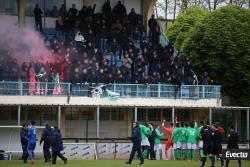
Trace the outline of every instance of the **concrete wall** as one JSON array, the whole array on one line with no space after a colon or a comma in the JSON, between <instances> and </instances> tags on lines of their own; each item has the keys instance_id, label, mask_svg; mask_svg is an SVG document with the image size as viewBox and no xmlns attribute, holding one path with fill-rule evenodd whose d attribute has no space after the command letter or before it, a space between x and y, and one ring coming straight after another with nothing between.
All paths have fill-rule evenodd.
<instances>
[{"instance_id":1,"label":"concrete wall","mask_svg":"<svg viewBox=\"0 0 250 167\"><path fill-rule=\"evenodd\" d=\"M108 120L106 121L100 121L100 137L103 138L124 138L128 137L128 132L127 121L120 121ZM65 138L77 137L78 138L85 138L87 129L86 128L86 120L66 120L65 131ZM96 122L95 120L91 120L89 121L88 122L88 137L91 138L96 138Z\"/></svg>"},{"instance_id":2,"label":"concrete wall","mask_svg":"<svg viewBox=\"0 0 250 167\"><path fill-rule=\"evenodd\" d=\"M17 105L15 104L30 105L69 105L95 106L99 106L97 105L104 106L122 106L126 107L131 106L157 107L168 107L172 106L185 107L217 107L221 106L221 100L219 99L202 99L194 100L178 99L174 99L152 98L120 98L115 101L111 101L107 98L100 98L78 97L71 97L69 103L67 103L67 97L65 96L58 97L40 96L0 96L0 104L10 104Z\"/></svg>"}]
</instances>

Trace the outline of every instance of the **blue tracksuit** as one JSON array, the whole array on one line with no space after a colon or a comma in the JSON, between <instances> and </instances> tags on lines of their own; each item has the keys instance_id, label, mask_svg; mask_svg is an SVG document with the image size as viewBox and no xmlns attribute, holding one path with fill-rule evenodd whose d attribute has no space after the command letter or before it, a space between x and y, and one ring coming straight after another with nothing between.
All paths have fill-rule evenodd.
<instances>
[{"instance_id":1,"label":"blue tracksuit","mask_svg":"<svg viewBox=\"0 0 250 167\"><path fill-rule=\"evenodd\" d=\"M28 131L28 144L29 156L29 160L34 160L35 156L34 158L34 152L36 145L36 128L33 126L29 128Z\"/></svg>"}]
</instances>

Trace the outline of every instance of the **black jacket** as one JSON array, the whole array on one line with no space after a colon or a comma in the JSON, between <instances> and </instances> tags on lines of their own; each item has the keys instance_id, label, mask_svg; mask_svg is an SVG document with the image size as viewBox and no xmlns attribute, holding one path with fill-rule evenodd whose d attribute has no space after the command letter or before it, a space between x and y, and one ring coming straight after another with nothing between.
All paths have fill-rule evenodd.
<instances>
[{"instance_id":1,"label":"black jacket","mask_svg":"<svg viewBox=\"0 0 250 167\"><path fill-rule=\"evenodd\" d=\"M141 142L142 138L141 137L141 132L139 126L137 126L133 128L132 131L132 141L133 143L140 142Z\"/></svg>"},{"instance_id":2,"label":"black jacket","mask_svg":"<svg viewBox=\"0 0 250 167\"><path fill-rule=\"evenodd\" d=\"M238 135L236 131L231 131L228 137L228 143L227 148L230 149L239 149L238 142Z\"/></svg>"},{"instance_id":3,"label":"black jacket","mask_svg":"<svg viewBox=\"0 0 250 167\"><path fill-rule=\"evenodd\" d=\"M59 129L57 128L56 127L53 131L52 140L52 150L53 152L62 151L63 149L63 142L61 134Z\"/></svg>"},{"instance_id":4,"label":"black jacket","mask_svg":"<svg viewBox=\"0 0 250 167\"><path fill-rule=\"evenodd\" d=\"M43 142L49 144L52 142L52 131L51 127L47 126L43 131L40 141L41 144Z\"/></svg>"},{"instance_id":5,"label":"black jacket","mask_svg":"<svg viewBox=\"0 0 250 167\"><path fill-rule=\"evenodd\" d=\"M28 130L21 129L23 130L20 131L20 136L21 144L23 145L28 144Z\"/></svg>"}]
</instances>

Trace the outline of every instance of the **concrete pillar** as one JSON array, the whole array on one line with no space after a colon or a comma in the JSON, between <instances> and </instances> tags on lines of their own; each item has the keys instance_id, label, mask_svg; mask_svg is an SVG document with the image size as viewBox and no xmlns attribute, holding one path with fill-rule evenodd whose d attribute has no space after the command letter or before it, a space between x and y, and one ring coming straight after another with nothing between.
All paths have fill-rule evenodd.
<instances>
[{"instance_id":1,"label":"concrete pillar","mask_svg":"<svg viewBox=\"0 0 250 167\"><path fill-rule=\"evenodd\" d=\"M25 25L25 8L26 0L17 0L18 15L18 19L19 27L22 29Z\"/></svg>"},{"instance_id":2,"label":"concrete pillar","mask_svg":"<svg viewBox=\"0 0 250 167\"><path fill-rule=\"evenodd\" d=\"M249 132L250 134L249 130L250 132L249 125L249 107L246 112L247 112L246 115L246 122L247 126L246 124L247 128L246 126L247 133L247 137L248 143L249 144L250 137L249 134L250 136Z\"/></svg>"},{"instance_id":3,"label":"concrete pillar","mask_svg":"<svg viewBox=\"0 0 250 167\"><path fill-rule=\"evenodd\" d=\"M137 122L138 118L137 120L137 107L135 107L134 110L134 122Z\"/></svg>"},{"instance_id":4,"label":"concrete pillar","mask_svg":"<svg viewBox=\"0 0 250 167\"><path fill-rule=\"evenodd\" d=\"M238 112L241 110L235 110L234 113L235 122L234 120L235 124L235 130L238 131L238 120L237 122L238 118Z\"/></svg>"},{"instance_id":5,"label":"concrete pillar","mask_svg":"<svg viewBox=\"0 0 250 167\"><path fill-rule=\"evenodd\" d=\"M172 123L175 124L175 107L172 107Z\"/></svg>"},{"instance_id":6,"label":"concrete pillar","mask_svg":"<svg viewBox=\"0 0 250 167\"><path fill-rule=\"evenodd\" d=\"M60 130L61 130L62 137L65 137L66 133L65 135L66 130L64 129L66 129L65 124L65 113L66 115L65 110L62 110L61 108L61 121L60 126L61 126Z\"/></svg>"},{"instance_id":7,"label":"concrete pillar","mask_svg":"<svg viewBox=\"0 0 250 167\"><path fill-rule=\"evenodd\" d=\"M93 6L93 0L83 0L83 5L87 7L89 6Z\"/></svg>"},{"instance_id":8,"label":"concrete pillar","mask_svg":"<svg viewBox=\"0 0 250 167\"><path fill-rule=\"evenodd\" d=\"M96 138L99 138L99 130L100 126L99 128L100 124L100 106L97 106L96 111Z\"/></svg>"},{"instance_id":9,"label":"concrete pillar","mask_svg":"<svg viewBox=\"0 0 250 167\"><path fill-rule=\"evenodd\" d=\"M209 108L209 125L212 125L212 108Z\"/></svg>"},{"instance_id":10,"label":"concrete pillar","mask_svg":"<svg viewBox=\"0 0 250 167\"><path fill-rule=\"evenodd\" d=\"M144 0L142 1L143 5L143 12L142 10L143 18L143 23L147 31L148 31L148 28L147 23L153 13L154 6L156 2L156 0Z\"/></svg>"},{"instance_id":11,"label":"concrete pillar","mask_svg":"<svg viewBox=\"0 0 250 167\"><path fill-rule=\"evenodd\" d=\"M131 134L132 130L132 125L133 113L133 109L129 108L128 111L124 111L127 113L127 120L128 124L127 125L128 129L127 127L128 131L128 136L131 137L132 132Z\"/></svg>"},{"instance_id":12,"label":"concrete pillar","mask_svg":"<svg viewBox=\"0 0 250 167\"><path fill-rule=\"evenodd\" d=\"M21 126L21 105L18 105L18 124L17 122L18 126Z\"/></svg>"},{"instance_id":13,"label":"concrete pillar","mask_svg":"<svg viewBox=\"0 0 250 167\"><path fill-rule=\"evenodd\" d=\"M61 106L59 104L58 109L58 127L60 130L61 126Z\"/></svg>"}]
</instances>

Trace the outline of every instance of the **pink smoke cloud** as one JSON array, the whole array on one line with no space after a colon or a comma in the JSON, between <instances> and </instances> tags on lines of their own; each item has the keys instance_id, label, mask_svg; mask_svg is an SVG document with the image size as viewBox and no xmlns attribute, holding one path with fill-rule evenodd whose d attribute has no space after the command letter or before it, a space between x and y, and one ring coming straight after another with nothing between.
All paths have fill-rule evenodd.
<instances>
[{"instance_id":1,"label":"pink smoke cloud","mask_svg":"<svg viewBox=\"0 0 250 167\"><path fill-rule=\"evenodd\" d=\"M50 62L55 61L55 56L51 54L50 50L45 46L43 37L40 34L40 33L35 30L35 28L28 27L24 27L22 30L9 19L11 18L5 17L0 19L0 22L5 24L1 24L0 33L0 48L6 50L10 51L10 55L17 60L18 63L20 64L24 62L35 62L39 60L42 61L48 61Z\"/></svg>"}]
</instances>

